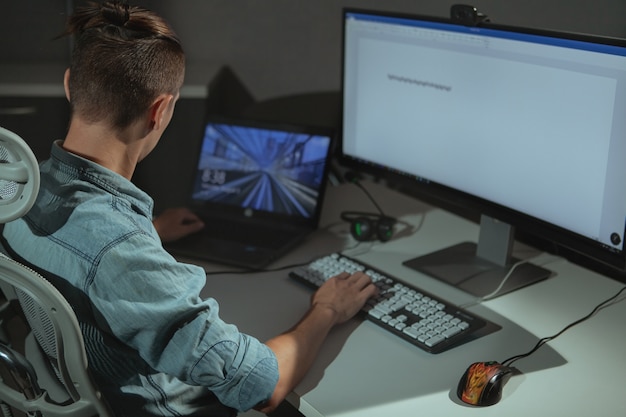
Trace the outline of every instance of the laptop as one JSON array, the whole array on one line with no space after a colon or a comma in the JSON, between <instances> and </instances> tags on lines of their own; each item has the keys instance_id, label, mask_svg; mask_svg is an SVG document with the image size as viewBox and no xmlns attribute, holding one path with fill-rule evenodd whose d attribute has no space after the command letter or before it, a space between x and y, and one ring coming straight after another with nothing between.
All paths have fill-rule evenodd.
<instances>
[{"instance_id":1,"label":"laptop","mask_svg":"<svg viewBox=\"0 0 626 417\"><path fill-rule=\"evenodd\" d=\"M334 130L326 128L212 116L207 120L197 153L193 181L189 188L188 206L206 223L202 231L165 246L173 254L252 269L262 269L292 249L318 227L324 197L334 138Z\"/></svg>"}]
</instances>

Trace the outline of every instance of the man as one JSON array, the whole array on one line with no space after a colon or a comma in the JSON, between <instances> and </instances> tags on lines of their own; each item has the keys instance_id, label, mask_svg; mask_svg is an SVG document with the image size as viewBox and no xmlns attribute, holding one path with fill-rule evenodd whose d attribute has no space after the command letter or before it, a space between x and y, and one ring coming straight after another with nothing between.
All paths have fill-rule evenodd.
<instances>
[{"instance_id":1,"label":"man","mask_svg":"<svg viewBox=\"0 0 626 417\"><path fill-rule=\"evenodd\" d=\"M181 237L204 227L197 217L185 209L169 210L152 222L153 200L130 182L136 166L155 147L171 119L184 75L184 54L176 35L165 21L147 10L110 1L78 9L68 22L67 35L75 35L75 49L63 82L72 113L66 139L53 144L50 159L41 165L41 187L37 202L26 217L6 225L2 238L6 252L43 273L60 289L77 313L85 339L92 372L116 416L189 416L230 415L255 407L265 413L275 408L307 372L330 328L351 318L376 291L366 274L334 276L313 295L309 310L294 328L263 343L219 319L217 301L198 297L206 279L202 268L179 263L162 248L162 241Z\"/></svg>"}]
</instances>

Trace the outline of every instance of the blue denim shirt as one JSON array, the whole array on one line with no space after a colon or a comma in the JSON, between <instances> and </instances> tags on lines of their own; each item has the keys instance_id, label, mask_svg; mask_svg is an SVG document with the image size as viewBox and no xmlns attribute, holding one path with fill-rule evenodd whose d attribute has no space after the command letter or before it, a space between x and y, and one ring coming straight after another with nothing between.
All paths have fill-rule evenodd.
<instances>
[{"instance_id":1,"label":"blue denim shirt","mask_svg":"<svg viewBox=\"0 0 626 417\"><path fill-rule=\"evenodd\" d=\"M199 267L178 262L164 250L151 221L153 200L123 177L94 163L64 151L58 141L53 146L50 159L41 165L41 188L35 205L26 216L5 226L4 236L13 254L40 271L56 285L75 309L82 329L92 371L105 397L117 415L152 416L232 415L234 410L247 410L270 398L278 378L277 361L272 351L253 337L240 333L236 327L222 321L218 314L218 303L213 299L200 299L199 294L206 281L205 271Z\"/></svg>"}]
</instances>

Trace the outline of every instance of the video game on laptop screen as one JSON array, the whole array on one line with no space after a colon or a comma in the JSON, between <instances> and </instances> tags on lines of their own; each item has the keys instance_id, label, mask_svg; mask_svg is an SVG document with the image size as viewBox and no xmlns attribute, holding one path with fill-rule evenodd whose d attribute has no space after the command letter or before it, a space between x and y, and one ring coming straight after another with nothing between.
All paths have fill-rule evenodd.
<instances>
[{"instance_id":1,"label":"video game on laptop screen","mask_svg":"<svg viewBox=\"0 0 626 417\"><path fill-rule=\"evenodd\" d=\"M300 132L269 129L263 127L220 123L207 123L203 138L193 187L192 200L196 202L212 202L249 209L275 213L280 213L309 218L314 216L319 195L322 190L326 171L325 166L331 140L329 136Z\"/></svg>"}]
</instances>

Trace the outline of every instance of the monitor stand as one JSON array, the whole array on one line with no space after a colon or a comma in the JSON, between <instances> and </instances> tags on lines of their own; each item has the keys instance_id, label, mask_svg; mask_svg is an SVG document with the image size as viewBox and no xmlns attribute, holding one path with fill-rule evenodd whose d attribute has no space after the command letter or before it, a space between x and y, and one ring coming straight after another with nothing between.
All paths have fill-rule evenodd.
<instances>
[{"instance_id":1,"label":"monitor stand","mask_svg":"<svg viewBox=\"0 0 626 417\"><path fill-rule=\"evenodd\" d=\"M520 261L512 256L512 251L514 239L514 229L511 225L499 221L491 217L482 214L480 224L479 245L471 242L465 242L438 251L405 261L404 265L438 279L469 293L479 297L493 298L548 278L551 274L550 270L528 263L521 263L515 266ZM502 283L505 278L507 279L495 295L494 292Z\"/></svg>"}]
</instances>

